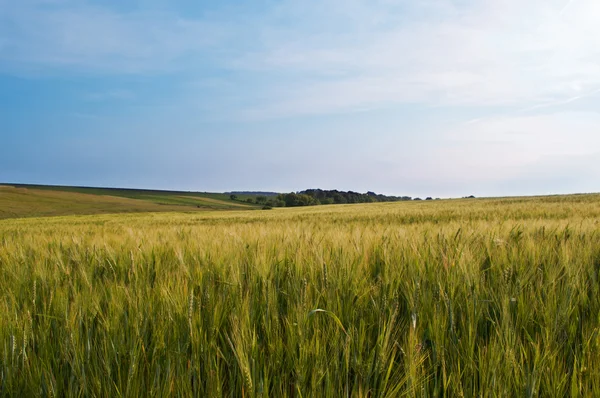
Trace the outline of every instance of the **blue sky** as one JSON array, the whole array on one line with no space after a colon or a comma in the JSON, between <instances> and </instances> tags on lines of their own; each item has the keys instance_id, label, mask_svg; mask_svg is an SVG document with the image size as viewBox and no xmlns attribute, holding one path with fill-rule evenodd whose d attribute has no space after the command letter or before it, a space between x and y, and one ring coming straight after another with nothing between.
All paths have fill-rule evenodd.
<instances>
[{"instance_id":1,"label":"blue sky","mask_svg":"<svg viewBox=\"0 0 600 398\"><path fill-rule=\"evenodd\" d=\"M596 0L424 0L416 1L374 0L258 0L253 2L178 0L0 0L0 181L12 182L218 191L239 190L291 191L317 187L415 196L518 195L600 191L600 3Z\"/></svg>"}]
</instances>

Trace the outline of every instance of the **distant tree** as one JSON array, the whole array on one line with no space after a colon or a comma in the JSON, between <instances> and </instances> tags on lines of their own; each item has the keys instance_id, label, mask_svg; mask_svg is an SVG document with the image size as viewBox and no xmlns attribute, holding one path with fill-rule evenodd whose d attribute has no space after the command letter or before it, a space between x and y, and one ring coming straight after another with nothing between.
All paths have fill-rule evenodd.
<instances>
[{"instance_id":1,"label":"distant tree","mask_svg":"<svg viewBox=\"0 0 600 398\"><path fill-rule=\"evenodd\" d=\"M299 194L297 195L298 201L298 205L301 206L308 206L317 205L318 203L316 199L311 196L304 194Z\"/></svg>"},{"instance_id":2,"label":"distant tree","mask_svg":"<svg viewBox=\"0 0 600 398\"><path fill-rule=\"evenodd\" d=\"M290 192L292 193L278 195L278 196L275 202L276 204L281 203L286 207L309 206L317 205L321 202L311 195L304 193L298 193Z\"/></svg>"},{"instance_id":3,"label":"distant tree","mask_svg":"<svg viewBox=\"0 0 600 398\"><path fill-rule=\"evenodd\" d=\"M427 197L426 199L427 201L432 200L434 199L431 197Z\"/></svg>"},{"instance_id":4,"label":"distant tree","mask_svg":"<svg viewBox=\"0 0 600 398\"><path fill-rule=\"evenodd\" d=\"M388 196L369 191L366 193L362 193L351 191L326 190L318 189L308 189L304 191L295 192L296 197L287 195L279 195L278 199L286 201L286 206L300 206L326 204L364 203L379 202L389 202L405 200L410 200L413 198L406 196L401 197L395 196ZM299 195L307 195L315 200L309 200Z\"/></svg>"},{"instance_id":5,"label":"distant tree","mask_svg":"<svg viewBox=\"0 0 600 398\"><path fill-rule=\"evenodd\" d=\"M290 193L285 195L284 196L285 207L293 207L298 206L298 195L295 193Z\"/></svg>"},{"instance_id":6,"label":"distant tree","mask_svg":"<svg viewBox=\"0 0 600 398\"><path fill-rule=\"evenodd\" d=\"M422 199L418 197L417 197L412 200L416 201L421 201Z\"/></svg>"},{"instance_id":7,"label":"distant tree","mask_svg":"<svg viewBox=\"0 0 600 398\"><path fill-rule=\"evenodd\" d=\"M254 203L254 199L252 198L248 198L247 197L246 202L251 204Z\"/></svg>"},{"instance_id":8,"label":"distant tree","mask_svg":"<svg viewBox=\"0 0 600 398\"><path fill-rule=\"evenodd\" d=\"M337 192L336 191L333 195L333 197L334 203L338 204L342 204L347 203L347 202L346 198L339 193Z\"/></svg>"},{"instance_id":9,"label":"distant tree","mask_svg":"<svg viewBox=\"0 0 600 398\"><path fill-rule=\"evenodd\" d=\"M233 194L231 194L230 197L230 199L235 201L236 200L238 199L237 195Z\"/></svg>"},{"instance_id":10,"label":"distant tree","mask_svg":"<svg viewBox=\"0 0 600 398\"><path fill-rule=\"evenodd\" d=\"M267 197L263 195L260 195L256 197L256 203L261 204L263 204L267 202Z\"/></svg>"}]
</instances>

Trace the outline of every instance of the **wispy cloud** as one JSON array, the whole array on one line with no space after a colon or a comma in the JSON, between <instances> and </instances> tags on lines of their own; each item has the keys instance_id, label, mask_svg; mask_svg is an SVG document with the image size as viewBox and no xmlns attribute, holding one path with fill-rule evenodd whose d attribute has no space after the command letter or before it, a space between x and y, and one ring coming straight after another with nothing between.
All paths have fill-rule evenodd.
<instances>
[{"instance_id":1,"label":"wispy cloud","mask_svg":"<svg viewBox=\"0 0 600 398\"><path fill-rule=\"evenodd\" d=\"M163 11L149 12L138 11L124 12L83 1L66 0L58 1L25 0L17 2L3 2L0 17L0 36L4 45L0 48L0 68L15 73L48 71L57 72L64 71L91 74L120 74L154 72L176 67L175 60L191 52L207 51L218 42L220 28L209 21L187 19L176 14Z\"/></svg>"},{"instance_id":2,"label":"wispy cloud","mask_svg":"<svg viewBox=\"0 0 600 398\"><path fill-rule=\"evenodd\" d=\"M120 100L130 100L136 98L136 96L134 92L130 90L118 89L109 90L94 92L86 93L83 98L88 101L97 101Z\"/></svg>"},{"instance_id":3,"label":"wispy cloud","mask_svg":"<svg viewBox=\"0 0 600 398\"><path fill-rule=\"evenodd\" d=\"M576 0L568 0L564 7L561 9L560 13L561 15L566 13L569 8Z\"/></svg>"},{"instance_id":4,"label":"wispy cloud","mask_svg":"<svg viewBox=\"0 0 600 398\"><path fill-rule=\"evenodd\" d=\"M455 7L451 2L426 3L388 2L404 6L391 11L389 5L354 2L363 5L347 16L347 6L331 0L317 12L310 14L304 24L274 29L268 24L261 34L264 38L262 47L236 60L235 67L279 75L286 84L266 88L274 99L271 103L258 105L253 111L257 114L313 113L376 104L426 103L431 105L508 106L526 107L550 102L559 103L600 87L600 25L596 22L600 14L600 4L593 0L580 0L572 4L567 15L561 15L561 4L535 0L527 2L509 0L501 2L467 2Z\"/></svg>"},{"instance_id":5,"label":"wispy cloud","mask_svg":"<svg viewBox=\"0 0 600 398\"><path fill-rule=\"evenodd\" d=\"M595 0L528 0L508 0L493 2L438 0L413 1L397 0L325 0L309 4L302 0L286 0L275 3L259 3L252 12L240 5L227 4L192 17L174 3L167 7L123 10L109 3L69 0L24 0L17 2L0 0L0 70L10 73L57 73L132 74L181 72L192 82L202 81L225 82L209 87L187 84L184 100L206 101L202 97L209 93L211 106L218 104L230 114L249 119L350 112L402 104L423 104L429 106L512 107L529 111L571 103L600 88L600 3Z\"/></svg>"},{"instance_id":6,"label":"wispy cloud","mask_svg":"<svg viewBox=\"0 0 600 398\"><path fill-rule=\"evenodd\" d=\"M592 97L600 93L600 89L596 89L591 91L587 93L583 93L580 95L564 99L552 101L544 103L534 105L526 108L519 111L521 113L525 113L546 108L557 107L562 105L566 105L577 101L583 99Z\"/></svg>"}]
</instances>

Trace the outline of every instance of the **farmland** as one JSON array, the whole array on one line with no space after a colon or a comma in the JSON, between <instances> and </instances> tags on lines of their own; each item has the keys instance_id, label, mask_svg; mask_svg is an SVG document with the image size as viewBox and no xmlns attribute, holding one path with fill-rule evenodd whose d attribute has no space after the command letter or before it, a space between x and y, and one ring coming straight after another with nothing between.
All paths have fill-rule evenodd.
<instances>
[{"instance_id":1,"label":"farmland","mask_svg":"<svg viewBox=\"0 0 600 398\"><path fill-rule=\"evenodd\" d=\"M62 187L25 185L0 185L0 219L11 218L70 215L84 215L118 213L160 212L192 212L212 210L252 209L257 207L238 201L231 201L228 195L222 194L159 191L90 188Z\"/></svg>"},{"instance_id":2,"label":"farmland","mask_svg":"<svg viewBox=\"0 0 600 398\"><path fill-rule=\"evenodd\" d=\"M301 397L344 396L585 396L600 392L600 250L600 195L576 195L526 198L476 199L324 206L253 211L225 211L159 212L147 207L144 213L69 215L67 209L59 216L0 219L0 395L27 396L288 396Z\"/></svg>"}]
</instances>

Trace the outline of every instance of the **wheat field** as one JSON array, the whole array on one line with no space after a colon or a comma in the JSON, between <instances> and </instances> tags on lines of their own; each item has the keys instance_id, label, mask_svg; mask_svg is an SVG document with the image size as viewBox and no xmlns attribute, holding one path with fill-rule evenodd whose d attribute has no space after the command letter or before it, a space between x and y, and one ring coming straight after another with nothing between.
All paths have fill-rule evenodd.
<instances>
[{"instance_id":1,"label":"wheat field","mask_svg":"<svg viewBox=\"0 0 600 398\"><path fill-rule=\"evenodd\" d=\"M102 215L0 220L0 395L7 396L241 397L554 396L598 396L600 387L600 195L410 202L249 211Z\"/></svg>"}]
</instances>

